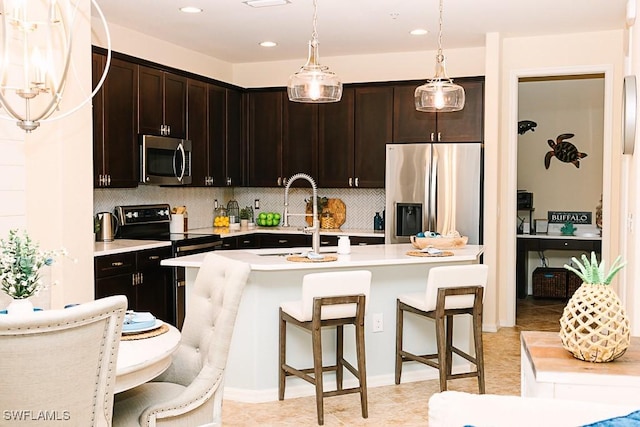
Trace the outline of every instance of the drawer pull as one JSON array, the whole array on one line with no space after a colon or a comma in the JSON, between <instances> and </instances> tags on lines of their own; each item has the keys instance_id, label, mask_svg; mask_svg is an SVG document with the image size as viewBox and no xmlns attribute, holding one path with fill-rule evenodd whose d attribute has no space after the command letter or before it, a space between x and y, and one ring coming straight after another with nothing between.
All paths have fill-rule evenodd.
<instances>
[{"instance_id":1,"label":"drawer pull","mask_svg":"<svg viewBox=\"0 0 640 427\"><path fill-rule=\"evenodd\" d=\"M111 265L113 267L119 267L124 265L124 263L122 262L112 262Z\"/></svg>"},{"instance_id":2,"label":"drawer pull","mask_svg":"<svg viewBox=\"0 0 640 427\"><path fill-rule=\"evenodd\" d=\"M249 244L252 242L249 240L243 240L243 242L241 243L245 244Z\"/></svg>"},{"instance_id":3,"label":"drawer pull","mask_svg":"<svg viewBox=\"0 0 640 427\"><path fill-rule=\"evenodd\" d=\"M284 244L288 243L288 240L284 239L279 239L278 242L280 244Z\"/></svg>"},{"instance_id":4,"label":"drawer pull","mask_svg":"<svg viewBox=\"0 0 640 427\"><path fill-rule=\"evenodd\" d=\"M152 256L150 256L149 255L148 260L156 260L160 259L160 257L156 255Z\"/></svg>"}]
</instances>

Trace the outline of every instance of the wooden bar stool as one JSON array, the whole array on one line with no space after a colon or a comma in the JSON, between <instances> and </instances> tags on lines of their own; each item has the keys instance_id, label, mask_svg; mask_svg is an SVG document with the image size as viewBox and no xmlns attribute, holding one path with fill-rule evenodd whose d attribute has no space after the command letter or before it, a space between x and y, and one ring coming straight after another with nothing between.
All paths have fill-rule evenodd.
<instances>
[{"instance_id":1,"label":"wooden bar stool","mask_svg":"<svg viewBox=\"0 0 640 427\"><path fill-rule=\"evenodd\" d=\"M435 267L430 269L427 280L426 292L400 295L397 299L395 384L400 384L403 362L414 361L439 369L440 391L447 391L447 380L459 378L478 377L479 393L485 394L485 385L482 334L482 311L483 291L487 281L488 269L487 265L467 265ZM412 354L403 349L403 324L405 311L433 319L435 323L437 347L437 353L421 355ZM475 357L453 346L453 316L467 314L472 315L472 324L475 352ZM476 371L452 374L453 353L476 365Z\"/></svg>"},{"instance_id":2,"label":"wooden bar stool","mask_svg":"<svg viewBox=\"0 0 640 427\"><path fill-rule=\"evenodd\" d=\"M318 425L324 425L323 398L352 393L360 393L361 406L363 418L368 418L364 332L364 318L370 289L371 271L346 271L308 274L304 276L302 287L302 301L282 303L279 310L279 400L284 400L286 376L297 376L315 386ZM311 331L313 359L313 368L297 369L286 364L286 328L287 322ZM334 365L324 366L322 359L321 327L336 326L336 359ZM343 358L343 345L344 325L354 324L356 345L357 369ZM323 391L323 372L335 371L337 389L332 391ZM359 387L343 389L343 371L344 367L359 380Z\"/></svg>"}]
</instances>

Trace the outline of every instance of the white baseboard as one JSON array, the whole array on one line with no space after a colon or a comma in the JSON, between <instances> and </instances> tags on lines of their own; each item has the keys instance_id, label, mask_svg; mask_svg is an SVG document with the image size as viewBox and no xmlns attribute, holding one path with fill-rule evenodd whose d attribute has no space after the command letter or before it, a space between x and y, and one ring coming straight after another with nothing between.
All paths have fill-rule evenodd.
<instances>
[{"instance_id":1,"label":"white baseboard","mask_svg":"<svg viewBox=\"0 0 640 427\"><path fill-rule=\"evenodd\" d=\"M261 403L274 401L278 401L278 392L277 388L266 389L262 390L254 390L242 389L225 386L224 391L224 399L227 400L248 403ZM414 363L410 365L416 365L417 369L411 370L407 369L402 371L402 383L414 382L438 379L438 372L436 369ZM315 390L312 385L296 378L294 379L289 379L285 391L285 399L311 396L315 396ZM371 376L367 376L367 385L368 389L377 387L395 385L395 374L385 374L387 375ZM324 382L325 390L331 390L336 388L335 378L333 374L328 374ZM472 365L468 363L464 363L454 366L453 372L468 372ZM358 383L354 377L344 380L343 388L357 387ZM300 382L296 384L291 384L296 380Z\"/></svg>"}]
</instances>

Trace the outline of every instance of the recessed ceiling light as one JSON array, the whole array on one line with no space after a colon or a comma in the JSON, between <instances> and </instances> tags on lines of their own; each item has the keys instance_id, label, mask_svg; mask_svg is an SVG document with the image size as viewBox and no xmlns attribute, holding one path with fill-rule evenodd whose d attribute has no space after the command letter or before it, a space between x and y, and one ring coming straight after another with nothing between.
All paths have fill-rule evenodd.
<instances>
[{"instance_id":1,"label":"recessed ceiling light","mask_svg":"<svg viewBox=\"0 0 640 427\"><path fill-rule=\"evenodd\" d=\"M181 12L188 13L200 13L204 10L202 9L197 7L189 6L185 6L187 7L182 7L179 9Z\"/></svg>"},{"instance_id":2,"label":"recessed ceiling light","mask_svg":"<svg viewBox=\"0 0 640 427\"><path fill-rule=\"evenodd\" d=\"M423 35L425 35L429 32L427 30L423 29L415 29L409 32L411 33L409 34L417 36Z\"/></svg>"},{"instance_id":3,"label":"recessed ceiling light","mask_svg":"<svg viewBox=\"0 0 640 427\"><path fill-rule=\"evenodd\" d=\"M277 46L277 43L272 41L264 41L258 44L261 46L264 47L273 47Z\"/></svg>"},{"instance_id":4,"label":"recessed ceiling light","mask_svg":"<svg viewBox=\"0 0 640 427\"><path fill-rule=\"evenodd\" d=\"M256 8L262 7L266 7L284 5L288 4L291 2L288 0L248 0L243 2L249 6Z\"/></svg>"}]
</instances>

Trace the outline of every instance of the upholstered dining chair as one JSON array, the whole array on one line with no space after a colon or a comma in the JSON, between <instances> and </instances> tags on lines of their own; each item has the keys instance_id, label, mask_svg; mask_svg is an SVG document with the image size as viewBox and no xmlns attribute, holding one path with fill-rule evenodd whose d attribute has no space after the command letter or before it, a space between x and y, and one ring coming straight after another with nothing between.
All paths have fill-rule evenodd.
<instances>
[{"instance_id":1,"label":"upholstered dining chair","mask_svg":"<svg viewBox=\"0 0 640 427\"><path fill-rule=\"evenodd\" d=\"M127 304L127 298L121 295L104 298L62 310L45 310L24 316L0 314L0 405L2 409L2 425L41 425L111 427L116 366L121 332Z\"/></svg>"},{"instance_id":2,"label":"upholstered dining chair","mask_svg":"<svg viewBox=\"0 0 640 427\"><path fill-rule=\"evenodd\" d=\"M152 381L115 396L113 427L132 426L198 426L220 422L224 373L237 312L243 291L250 272L250 265L209 253L205 258L188 296L186 317L183 325L181 343L168 370Z\"/></svg>"}]
</instances>

